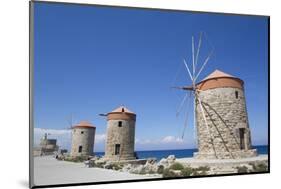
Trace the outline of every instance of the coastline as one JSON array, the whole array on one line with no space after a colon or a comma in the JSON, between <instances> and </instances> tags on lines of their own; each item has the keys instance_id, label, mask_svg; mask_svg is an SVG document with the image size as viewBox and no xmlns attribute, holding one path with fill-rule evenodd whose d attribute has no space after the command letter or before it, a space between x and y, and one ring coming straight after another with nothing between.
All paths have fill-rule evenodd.
<instances>
[{"instance_id":1,"label":"coastline","mask_svg":"<svg viewBox=\"0 0 281 189\"><path fill-rule=\"evenodd\" d=\"M137 154L139 159L156 158L157 158L157 161L159 161L163 158L167 158L170 155L176 155L174 156L178 159L185 158L191 158L193 157L193 153L198 151L197 148L191 148L189 149L174 149L156 150L137 150L136 152ZM260 155L267 155L268 153L268 145L253 145L252 147L253 149L257 149L257 153ZM95 155L102 156L104 155L104 152L95 152Z\"/></svg>"}]
</instances>

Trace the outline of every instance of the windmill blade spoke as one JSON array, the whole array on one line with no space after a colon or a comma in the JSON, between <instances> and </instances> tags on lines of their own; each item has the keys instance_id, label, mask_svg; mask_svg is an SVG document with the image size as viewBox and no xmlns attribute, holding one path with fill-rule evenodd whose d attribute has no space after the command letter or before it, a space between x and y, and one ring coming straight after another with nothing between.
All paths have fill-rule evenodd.
<instances>
[{"instance_id":1,"label":"windmill blade spoke","mask_svg":"<svg viewBox=\"0 0 281 189\"><path fill-rule=\"evenodd\" d=\"M195 96L196 97L194 92L193 110L194 113L193 118L193 125L194 123L193 127L194 131L193 136L194 139L196 139L196 131L197 133L196 128L196 100Z\"/></svg>"},{"instance_id":2,"label":"windmill blade spoke","mask_svg":"<svg viewBox=\"0 0 281 189\"><path fill-rule=\"evenodd\" d=\"M182 64L179 62L177 71L174 78L172 83L171 86L175 86L176 82L177 82L178 78L179 75L182 70Z\"/></svg>"},{"instance_id":3,"label":"windmill blade spoke","mask_svg":"<svg viewBox=\"0 0 281 189\"><path fill-rule=\"evenodd\" d=\"M189 100L186 107L187 107L185 120L184 121L184 125L182 135L181 137L183 140L185 132L188 125L188 119L189 111L188 107L189 107L191 101ZM189 97L191 97L191 91L189 94Z\"/></svg>"},{"instance_id":4,"label":"windmill blade spoke","mask_svg":"<svg viewBox=\"0 0 281 189\"><path fill-rule=\"evenodd\" d=\"M213 53L213 51L211 51L205 60L202 66L196 76L194 80L194 82L195 82L202 71L208 62L210 58Z\"/></svg>"},{"instance_id":5,"label":"windmill blade spoke","mask_svg":"<svg viewBox=\"0 0 281 189\"><path fill-rule=\"evenodd\" d=\"M199 54L202 41L202 32L200 32L200 36L198 44L198 46L196 54L195 62L195 66L194 71L195 69L194 73L196 71L196 67L198 63L198 58Z\"/></svg>"},{"instance_id":6,"label":"windmill blade spoke","mask_svg":"<svg viewBox=\"0 0 281 189\"><path fill-rule=\"evenodd\" d=\"M210 125L208 125L204 110L202 104L201 100L198 94L196 94L196 98L197 98L199 103L200 109L202 113L206 128L208 133L210 137L211 140L212 138L210 131L209 126Z\"/></svg>"},{"instance_id":7,"label":"windmill blade spoke","mask_svg":"<svg viewBox=\"0 0 281 189\"><path fill-rule=\"evenodd\" d=\"M192 85L181 87L172 87L175 88L190 91L189 96L187 92L184 97L180 102L180 104L177 110L176 114L177 118L182 110L183 112L183 107L187 104L191 105L192 101L192 100L187 98L189 97L190 99L193 94L193 107L187 107L188 109L186 113L182 113L186 116L184 119L184 125L182 136L183 139L187 126L188 128L188 116L189 110L194 112L193 118L194 126L194 136L196 135L197 131L197 120L198 114L196 113L200 113L199 115L203 117L203 127L205 124L206 128L206 129L211 141L213 140L213 137L210 128L211 128L207 120L206 113L208 113L199 95L200 90L196 90L196 81L208 63L214 52L214 48L212 48L209 52L207 56L204 60L202 64L200 63L199 65L199 58L201 63L201 59L199 56L200 54L200 57L205 48L201 49L204 38L204 37L207 39L206 35L204 31L200 31L199 39L196 38L196 42L198 42L199 43L195 43L195 38L196 37L192 36L192 56L191 61L193 62L189 65L187 64L187 60L183 58L183 62L188 73L188 75L192 82ZM208 45L208 41L207 40L206 45ZM204 44L205 46L205 42L204 40Z\"/></svg>"},{"instance_id":8,"label":"windmill blade spoke","mask_svg":"<svg viewBox=\"0 0 281 189\"><path fill-rule=\"evenodd\" d=\"M184 64L187 70L190 77L191 81L193 81L193 77L192 76L189 68L184 58L183 60Z\"/></svg>"},{"instance_id":9,"label":"windmill blade spoke","mask_svg":"<svg viewBox=\"0 0 281 189\"><path fill-rule=\"evenodd\" d=\"M186 117L184 123L184 125L183 132L181 137L183 140L185 132L188 125L188 111L187 109Z\"/></svg>"},{"instance_id":10,"label":"windmill blade spoke","mask_svg":"<svg viewBox=\"0 0 281 189\"><path fill-rule=\"evenodd\" d=\"M183 99L180 104L178 110L177 108L176 116L177 118L179 114L182 109L183 106L188 96L188 93L186 93Z\"/></svg>"},{"instance_id":11,"label":"windmill blade spoke","mask_svg":"<svg viewBox=\"0 0 281 189\"><path fill-rule=\"evenodd\" d=\"M72 112L70 116L67 120L69 127L66 129L72 129L73 127L73 115Z\"/></svg>"},{"instance_id":12,"label":"windmill blade spoke","mask_svg":"<svg viewBox=\"0 0 281 189\"><path fill-rule=\"evenodd\" d=\"M169 88L173 89L179 89L183 90L183 87L174 86Z\"/></svg>"},{"instance_id":13,"label":"windmill blade spoke","mask_svg":"<svg viewBox=\"0 0 281 189\"><path fill-rule=\"evenodd\" d=\"M192 62L193 68L192 66L193 73L192 77L193 76L194 79L195 71L195 62L194 57L195 59L194 52L194 36L192 36ZM192 80L193 82L193 79Z\"/></svg>"}]
</instances>

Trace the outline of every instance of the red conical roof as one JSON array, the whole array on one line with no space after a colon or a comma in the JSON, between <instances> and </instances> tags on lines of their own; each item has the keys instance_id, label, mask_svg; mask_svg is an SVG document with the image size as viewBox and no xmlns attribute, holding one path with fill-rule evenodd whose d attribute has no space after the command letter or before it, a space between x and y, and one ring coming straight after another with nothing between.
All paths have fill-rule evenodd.
<instances>
[{"instance_id":1,"label":"red conical roof","mask_svg":"<svg viewBox=\"0 0 281 189\"><path fill-rule=\"evenodd\" d=\"M217 69L205 78L202 80L202 81L210 79L224 77L235 78L237 78L231 75L221 71Z\"/></svg>"},{"instance_id":2,"label":"red conical roof","mask_svg":"<svg viewBox=\"0 0 281 189\"><path fill-rule=\"evenodd\" d=\"M122 113L123 112L128 113L135 114L135 113L131 111L127 108L125 106L121 106L117 108L110 112L111 113Z\"/></svg>"},{"instance_id":3,"label":"red conical roof","mask_svg":"<svg viewBox=\"0 0 281 189\"><path fill-rule=\"evenodd\" d=\"M90 123L87 121L82 121L76 125L75 124L73 128L81 127L88 128L95 128L95 126L94 126Z\"/></svg>"},{"instance_id":4,"label":"red conical roof","mask_svg":"<svg viewBox=\"0 0 281 189\"><path fill-rule=\"evenodd\" d=\"M121 106L108 113L107 114L107 120L136 120L136 114L124 106Z\"/></svg>"},{"instance_id":5,"label":"red conical roof","mask_svg":"<svg viewBox=\"0 0 281 189\"><path fill-rule=\"evenodd\" d=\"M218 88L228 87L239 88L243 90L243 80L229 74L223 72L219 70L216 70L213 72L205 78L196 84L197 88L201 90L205 90L209 89Z\"/></svg>"}]
</instances>

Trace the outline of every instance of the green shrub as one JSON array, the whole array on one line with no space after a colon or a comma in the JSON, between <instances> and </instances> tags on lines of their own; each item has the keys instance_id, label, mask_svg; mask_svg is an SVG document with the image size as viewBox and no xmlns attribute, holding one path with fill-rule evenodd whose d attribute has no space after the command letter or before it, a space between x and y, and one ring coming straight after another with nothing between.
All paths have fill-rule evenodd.
<instances>
[{"instance_id":1,"label":"green shrub","mask_svg":"<svg viewBox=\"0 0 281 189\"><path fill-rule=\"evenodd\" d=\"M202 166L197 168L185 167L182 164L176 163L168 168L164 169L162 173L161 173L161 169L160 171L158 167L158 173L161 174L163 174L163 178L180 177L196 176L201 175L207 175L207 171L211 170L210 169L210 168L206 166ZM176 171L180 171L180 174L176 173Z\"/></svg>"},{"instance_id":2,"label":"green shrub","mask_svg":"<svg viewBox=\"0 0 281 189\"><path fill-rule=\"evenodd\" d=\"M236 167L238 173L247 173L248 172L248 168L245 166L239 166L241 167Z\"/></svg>"},{"instance_id":3,"label":"green shrub","mask_svg":"<svg viewBox=\"0 0 281 189\"><path fill-rule=\"evenodd\" d=\"M103 168L104 164L105 163L95 163L94 167Z\"/></svg>"},{"instance_id":4,"label":"green shrub","mask_svg":"<svg viewBox=\"0 0 281 189\"><path fill-rule=\"evenodd\" d=\"M187 176L191 176L193 174L194 170L190 167L185 167L185 168L181 170L181 175L185 177Z\"/></svg>"},{"instance_id":5,"label":"green shrub","mask_svg":"<svg viewBox=\"0 0 281 189\"><path fill-rule=\"evenodd\" d=\"M159 174L163 174L164 170L164 166L162 165L160 165L157 170L158 175Z\"/></svg>"},{"instance_id":6,"label":"green shrub","mask_svg":"<svg viewBox=\"0 0 281 189\"><path fill-rule=\"evenodd\" d=\"M169 167L169 168L173 170L183 170L184 168L185 167L181 164L179 163L175 163L173 164Z\"/></svg>"},{"instance_id":7,"label":"green shrub","mask_svg":"<svg viewBox=\"0 0 281 189\"><path fill-rule=\"evenodd\" d=\"M83 156L79 156L75 158L75 162L83 162L88 159L86 158L88 157Z\"/></svg>"},{"instance_id":8,"label":"green shrub","mask_svg":"<svg viewBox=\"0 0 281 189\"><path fill-rule=\"evenodd\" d=\"M106 164L104 165L100 163L99 166L103 166L103 168L108 169L114 169L114 168L113 164L109 164L109 165Z\"/></svg>"},{"instance_id":9,"label":"green shrub","mask_svg":"<svg viewBox=\"0 0 281 189\"><path fill-rule=\"evenodd\" d=\"M268 165L265 163L260 163L256 164L251 164L253 168L252 172L264 172L268 171Z\"/></svg>"},{"instance_id":10,"label":"green shrub","mask_svg":"<svg viewBox=\"0 0 281 189\"><path fill-rule=\"evenodd\" d=\"M207 171L208 171L211 169L207 166L200 166L200 167L193 169L193 174L194 176L203 175L207 175Z\"/></svg>"},{"instance_id":11,"label":"green shrub","mask_svg":"<svg viewBox=\"0 0 281 189\"><path fill-rule=\"evenodd\" d=\"M146 174L146 173L145 169L140 169L142 170L138 173L142 175Z\"/></svg>"},{"instance_id":12,"label":"green shrub","mask_svg":"<svg viewBox=\"0 0 281 189\"><path fill-rule=\"evenodd\" d=\"M148 174L155 174L155 171L151 170L150 171L149 169Z\"/></svg>"},{"instance_id":13,"label":"green shrub","mask_svg":"<svg viewBox=\"0 0 281 189\"><path fill-rule=\"evenodd\" d=\"M211 169L207 166L201 166L195 169L198 171L201 171L206 172L210 170Z\"/></svg>"},{"instance_id":14,"label":"green shrub","mask_svg":"<svg viewBox=\"0 0 281 189\"><path fill-rule=\"evenodd\" d=\"M122 169L122 166L119 164L112 164L112 169L114 170L118 170Z\"/></svg>"},{"instance_id":15,"label":"green shrub","mask_svg":"<svg viewBox=\"0 0 281 189\"><path fill-rule=\"evenodd\" d=\"M209 167L205 166L201 166L197 168L186 167L182 170L181 171L181 175L185 177L188 176L196 176L203 175L207 175L207 171L211 170L210 169Z\"/></svg>"},{"instance_id":16,"label":"green shrub","mask_svg":"<svg viewBox=\"0 0 281 189\"><path fill-rule=\"evenodd\" d=\"M164 168L163 174L163 178L170 178L177 177L179 176L175 174L171 169L167 168L165 170Z\"/></svg>"},{"instance_id":17,"label":"green shrub","mask_svg":"<svg viewBox=\"0 0 281 189\"><path fill-rule=\"evenodd\" d=\"M88 159L87 158L86 156L78 156L76 157L67 157L66 156L65 161L76 162L83 162Z\"/></svg>"}]
</instances>

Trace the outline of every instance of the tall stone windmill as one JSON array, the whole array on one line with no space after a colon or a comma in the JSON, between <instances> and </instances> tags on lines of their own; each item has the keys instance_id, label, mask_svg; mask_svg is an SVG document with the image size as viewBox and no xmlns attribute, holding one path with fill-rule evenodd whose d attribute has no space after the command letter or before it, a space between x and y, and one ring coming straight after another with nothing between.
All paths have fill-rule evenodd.
<instances>
[{"instance_id":1,"label":"tall stone windmill","mask_svg":"<svg viewBox=\"0 0 281 189\"><path fill-rule=\"evenodd\" d=\"M135 130L136 118L136 114L124 106L121 106L106 114L99 114L102 116L106 116L107 118L107 132L105 154L105 159L110 161L131 160L136 159L134 150L135 140Z\"/></svg>"},{"instance_id":2,"label":"tall stone windmill","mask_svg":"<svg viewBox=\"0 0 281 189\"><path fill-rule=\"evenodd\" d=\"M191 82L191 86L177 87L186 91L191 91L194 102L194 125L197 131L198 152L194 153L194 157L200 159L232 159L257 156L256 149L251 149L251 138L248 120L244 90L244 84L243 80L218 70L216 70L204 79L200 81L196 81L207 64L211 56L213 51L211 51L199 69L197 69L198 63L198 59L202 38L202 32L199 39L197 51L195 57L194 48L194 39L192 36L192 65L190 69L186 61L183 61ZM188 94L187 93L181 104L182 106L187 98Z\"/></svg>"}]
</instances>

